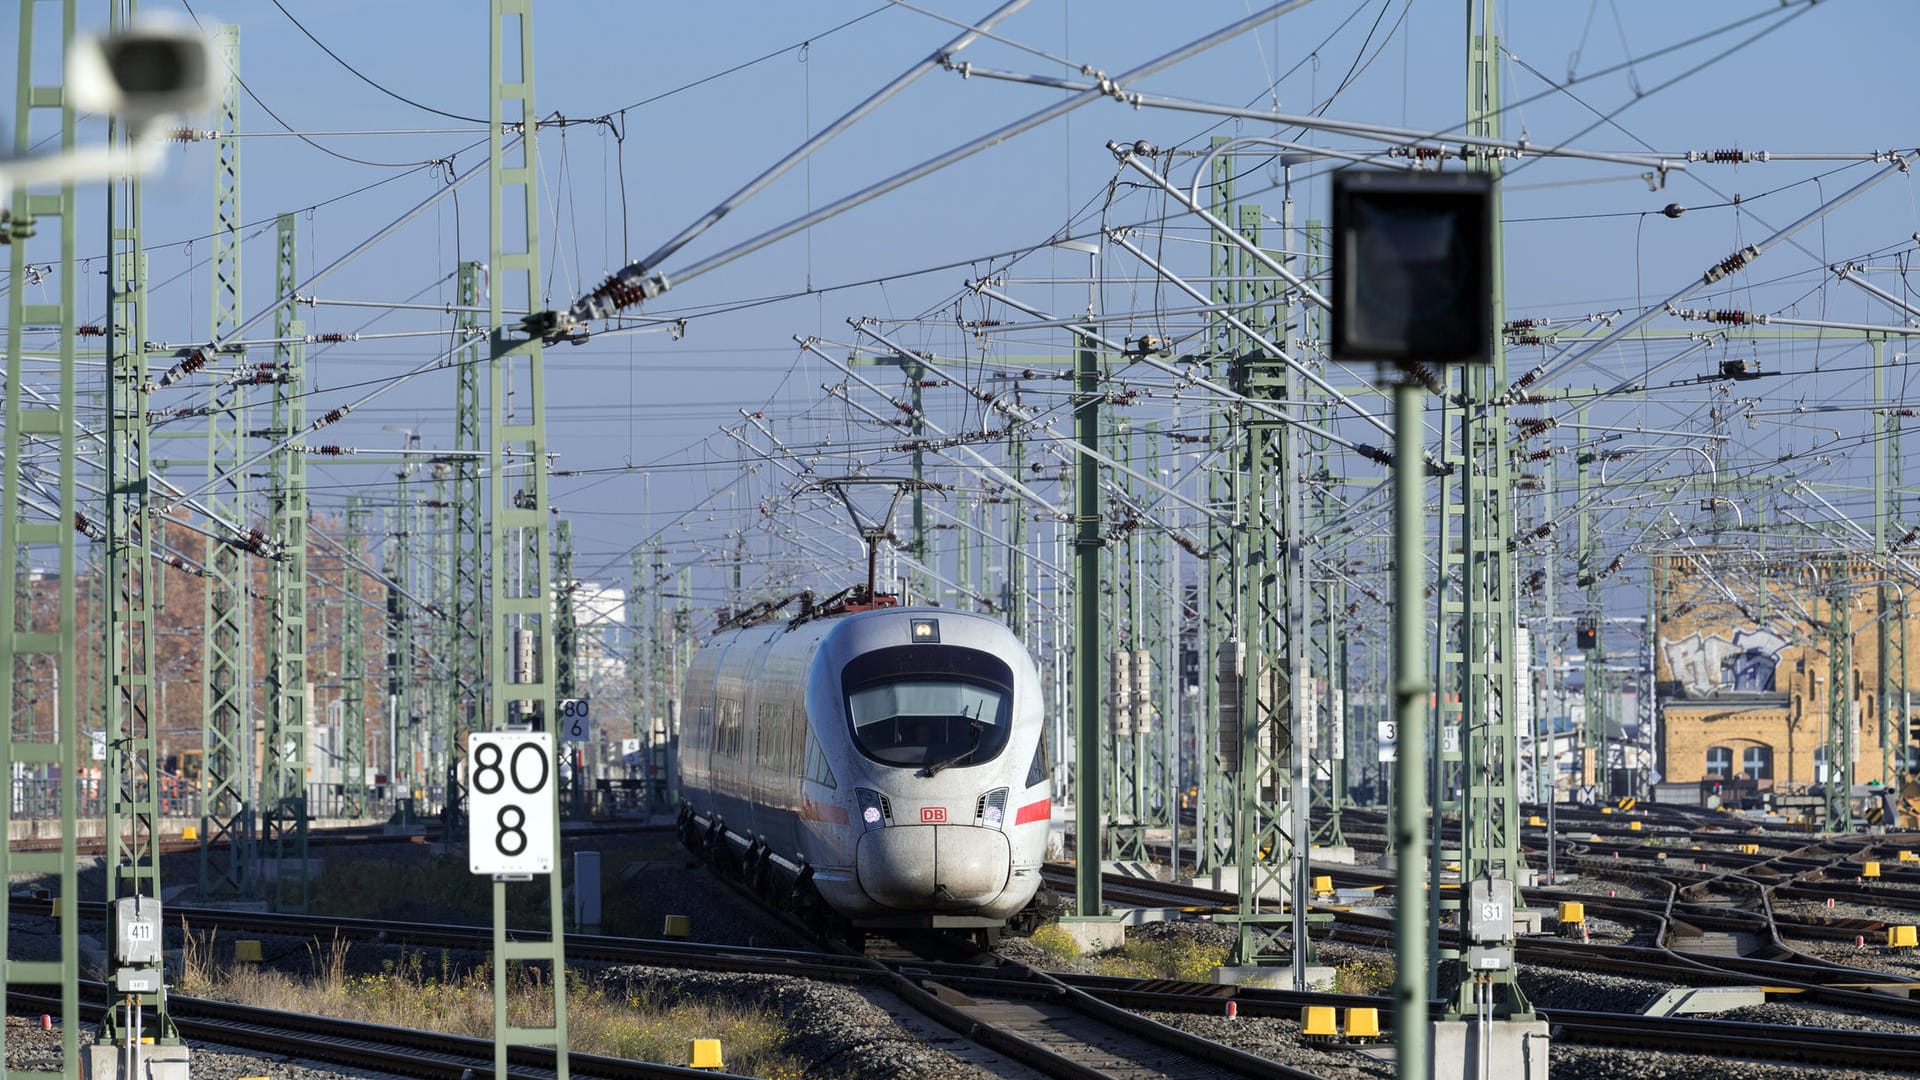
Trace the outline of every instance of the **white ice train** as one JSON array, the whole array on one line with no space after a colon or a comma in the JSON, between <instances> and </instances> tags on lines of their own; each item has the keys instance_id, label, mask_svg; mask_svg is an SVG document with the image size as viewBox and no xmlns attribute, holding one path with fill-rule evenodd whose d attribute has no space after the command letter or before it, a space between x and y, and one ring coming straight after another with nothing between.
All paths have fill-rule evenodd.
<instances>
[{"instance_id":1,"label":"white ice train","mask_svg":"<svg viewBox=\"0 0 1920 1080\"><path fill-rule=\"evenodd\" d=\"M855 928L996 928L1020 912L1036 894L1046 847L1051 798L1038 673L1024 646L997 619L945 609L882 606L840 614L811 613L717 632L694 656L684 690L678 762L682 836L691 846L733 863L763 892L804 903L820 902Z\"/></svg>"}]
</instances>

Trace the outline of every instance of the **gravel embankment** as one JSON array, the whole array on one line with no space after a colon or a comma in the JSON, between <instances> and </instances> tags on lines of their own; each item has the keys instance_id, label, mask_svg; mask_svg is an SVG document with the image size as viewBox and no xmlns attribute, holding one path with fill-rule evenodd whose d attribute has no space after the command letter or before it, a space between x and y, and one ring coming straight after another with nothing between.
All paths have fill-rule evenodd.
<instances>
[{"instance_id":1,"label":"gravel embankment","mask_svg":"<svg viewBox=\"0 0 1920 1080\"><path fill-rule=\"evenodd\" d=\"M341 1080L345 1078L384 1078L394 1075L315 1063L279 1056L269 1056L202 1045L193 1045L189 1066L195 1080L239 1080L250 1077L270 1077L274 1080ZM61 1070L61 1033L58 1029L46 1030L36 1021L10 1016L6 1019L7 1069ZM94 1028L88 1027L82 1033L82 1054L94 1036ZM64 1068L64 1075L79 1075L76 1068Z\"/></svg>"},{"instance_id":2,"label":"gravel embankment","mask_svg":"<svg viewBox=\"0 0 1920 1080\"><path fill-rule=\"evenodd\" d=\"M694 996L780 1017L794 1034L780 1049L813 1067L807 1075L844 1080L936 1080L1033 1075L926 1020L883 991L774 976L730 974L635 966L584 965L611 990L655 999ZM654 936L669 913L692 916L692 940L719 944L807 948L807 943L691 861L670 837L646 837L631 844L605 845L606 932ZM1334 1080L1378 1080L1393 1076L1393 1065L1368 1058L1363 1048L1303 1043L1294 1019L1152 1013L1153 1019ZM1704 1055L1634 1053L1556 1045L1551 1052L1555 1080L1718 1080L1741 1071L1775 1080L1865 1080L1903 1074L1799 1068L1759 1062L1745 1067ZM1529 966L1522 968L1522 987L1540 1009L1640 1009L1670 987L1650 980ZM379 1074L196 1046L192 1071L201 1080L361 1078ZM1725 1014L1723 1018L1879 1030L1912 1030L1907 1024L1796 1006L1772 1004ZM1336 943L1319 944L1319 962L1342 968L1355 983L1391 977L1391 955L1387 950ZM37 1023L9 1019L9 1068L49 1068L58 1049L57 1032L42 1032ZM1226 924L1199 921L1149 924L1129 931L1136 940L1190 939L1209 945L1230 945L1236 930ZM1000 950L1007 958L1050 971L1092 971L1094 963L1050 954L1024 939L1009 938ZM352 969L373 972L399 954L390 946L354 945ZM267 954L297 968L313 962L303 943L267 941ZM1632 896L1632 886L1608 878L1567 878L1562 887ZM392 918L427 921L460 917L423 897ZM404 860L428 857L419 845L372 845L355 856ZM1632 928L1591 918L1594 941L1631 937ZM1848 943L1837 960L1859 964L1858 952ZM478 959L454 957L456 965Z\"/></svg>"}]
</instances>

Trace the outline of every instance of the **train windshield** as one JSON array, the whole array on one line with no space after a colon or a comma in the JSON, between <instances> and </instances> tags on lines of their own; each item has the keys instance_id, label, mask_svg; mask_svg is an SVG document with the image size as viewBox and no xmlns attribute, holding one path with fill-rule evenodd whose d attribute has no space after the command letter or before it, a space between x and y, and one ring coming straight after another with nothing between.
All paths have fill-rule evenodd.
<instances>
[{"instance_id":1,"label":"train windshield","mask_svg":"<svg viewBox=\"0 0 1920 1080\"><path fill-rule=\"evenodd\" d=\"M855 743L866 756L887 765L915 768L930 776L945 768L981 764L1000 754L1008 740L1012 713L1011 672L1004 663L984 653L948 646L909 646L872 652L853 660L842 675Z\"/></svg>"}]
</instances>

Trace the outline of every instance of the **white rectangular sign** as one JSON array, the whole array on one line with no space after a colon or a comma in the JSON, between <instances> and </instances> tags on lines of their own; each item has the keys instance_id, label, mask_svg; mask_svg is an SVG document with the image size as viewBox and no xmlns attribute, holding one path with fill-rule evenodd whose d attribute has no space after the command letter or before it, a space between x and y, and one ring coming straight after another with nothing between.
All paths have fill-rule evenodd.
<instances>
[{"instance_id":1,"label":"white rectangular sign","mask_svg":"<svg viewBox=\"0 0 1920 1080\"><path fill-rule=\"evenodd\" d=\"M553 872L557 809L552 736L546 732L476 732L469 735L467 759L470 872L482 875L526 875Z\"/></svg>"},{"instance_id":2,"label":"white rectangular sign","mask_svg":"<svg viewBox=\"0 0 1920 1080\"><path fill-rule=\"evenodd\" d=\"M1330 721L1330 735L1331 751L1330 755L1333 760L1345 760L1345 689L1336 686L1332 692L1332 705Z\"/></svg>"},{"instance_id":3,"label":"white rectangular sign","mask_svg":"<svg viewBox=\"0 0 1920 1080\"><path fill-rule=\"evenodd\" d=\"M571 743L585 743L591 741L590 712L589 700L584 698L567 698L556 700L556 709L559 717L557 727L563 741Z\"/></svg>"},{"instance_id":4,"label":"white rectangular sign","mask_svg":"<svg viewBox=\"0 0 1920 1080\"><path fill-rule=\"evenodd\" d=\"M1300 700L1299 714L1306 747L1310 752L1318 749L1320 702L1319 695L1321 680L1313 679L1305 682L1305 693Z\"/></svg>"},{"instance_id":5,"label":"white rectangular sign","mask_svg":"<svg viewBox=\"0 0 1920 1080\"><path fill-rule=\"evenodd\" d=\"M1443 726L1442 733L1442 755L1457 757L1461 754L1461 729L1459 724L1448 724Z\"/></svg>"},{"instance_id":6,"label":"white rectangular sign","mask_svg":"<svg viewBox=\"0 0 1920 1080\"><path fill-rule=\"evenodd\" d=\"M1396 760L1397 722L1392 720L1380 720L1377 727L1378 762L1392 762Z\"/></svg>"}]
</instances>

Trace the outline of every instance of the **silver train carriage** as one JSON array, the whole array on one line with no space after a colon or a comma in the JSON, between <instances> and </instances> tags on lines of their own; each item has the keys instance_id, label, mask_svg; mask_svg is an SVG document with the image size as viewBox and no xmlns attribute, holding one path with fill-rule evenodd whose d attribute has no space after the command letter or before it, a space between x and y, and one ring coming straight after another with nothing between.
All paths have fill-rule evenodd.
<instances>
[{"instance_id":1,"label":"silver train carriage","mask_svg":"<svg viewBox=\"0 0 1920 1080\"><path fill-rule=\"evenodd\" d=\"M936 608L888 607L792 624L781 621L718 633L698 650L687 673L678 758L683 827L732 848L750 874L771 873L814 887L825 904L857 927L995 927L1021 911L1038 890L1052 804L1038 674L1026 649L1002 623L984 616Z\"/></svg>"}]
</instances>

